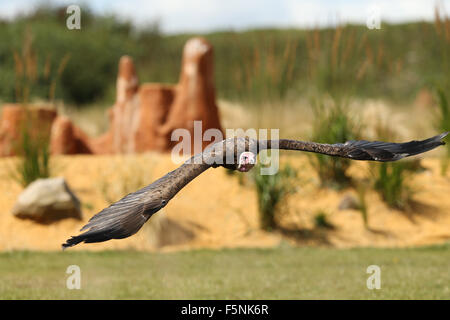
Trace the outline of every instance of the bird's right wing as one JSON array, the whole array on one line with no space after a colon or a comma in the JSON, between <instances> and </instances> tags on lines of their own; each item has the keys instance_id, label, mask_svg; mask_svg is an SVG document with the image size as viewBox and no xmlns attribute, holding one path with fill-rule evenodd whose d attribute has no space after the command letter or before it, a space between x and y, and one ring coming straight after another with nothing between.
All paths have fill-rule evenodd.
<instances>
[{"instance_id":1,"label":"bird's right wing","mask_svg":"<svg viewBox=\"0 0 450 320\"><path fill-rule=\"evenodd\" d=\"M63 249L70 247L82 242L86 243L90 243L106 241L112 239L120 239L128 237L136 233L152 215L165 206L173 196L181 190L184 186L210 167L210 165L201 161L199 162L194 160L201 158L201 154L193 157L178 168L174 170L147 186L135 192L128 195L104 209L92 217L89 221L80 231L85 231L84 233L70 238L62 245Z\"/></svg>"}]
</instances>

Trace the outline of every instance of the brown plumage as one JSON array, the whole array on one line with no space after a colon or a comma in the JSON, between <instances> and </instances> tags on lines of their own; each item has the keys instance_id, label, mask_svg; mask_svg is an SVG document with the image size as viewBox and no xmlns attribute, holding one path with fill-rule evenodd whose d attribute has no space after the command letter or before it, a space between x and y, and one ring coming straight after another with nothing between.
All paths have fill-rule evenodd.
<instances>
[{"instance_id":1,"label":"brown plumage","mask_svg":"<svg viewBox=\"0 0 450 320\"><path fill-rule=\"evenodd\" d=\"M394 161L431 150L445 143L441 140L449 133L447 132L422 141L412 141L404 143L396 143L373 141L349 141L345 143L325 144L284 139L276 140L258 140L247 138L233 138L224 140L206 148L203 153L195 155L182 165L151 184L133 193L129 194L117 202L104 209L90 219L88 223L80 231L88 230L79 235L71 237L62 245L63 249L73 246L81 242L89 243L106 241L112 239L119 239L128 237L136 233L151 216L162 208L187 184L210 167L216 167L220 166L235 170L239 168L240 155L244 152L256 155L260 150L269 149L297 150L347 158L355 160ZM254 163L246 163L245 171L250 170Z\"/></svg>"}]
</instances>

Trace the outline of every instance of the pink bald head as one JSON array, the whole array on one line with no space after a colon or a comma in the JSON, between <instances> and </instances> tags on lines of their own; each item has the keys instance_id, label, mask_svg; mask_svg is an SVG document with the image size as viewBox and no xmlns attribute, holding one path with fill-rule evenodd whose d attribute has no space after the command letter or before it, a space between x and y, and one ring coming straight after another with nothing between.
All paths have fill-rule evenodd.
<instances>
[{"instance_id":1,"label":"pink bald head","mask_svg":"<svg viewBox=\"0 0 450 320\"><path fill-rule=\"evenodd\" d=\"M250 152L244 152L240 154L238 166L238 171L243 172L247 172L253 168L256 163L256 156L254 153Z\"/></svg>"}]
</instances>

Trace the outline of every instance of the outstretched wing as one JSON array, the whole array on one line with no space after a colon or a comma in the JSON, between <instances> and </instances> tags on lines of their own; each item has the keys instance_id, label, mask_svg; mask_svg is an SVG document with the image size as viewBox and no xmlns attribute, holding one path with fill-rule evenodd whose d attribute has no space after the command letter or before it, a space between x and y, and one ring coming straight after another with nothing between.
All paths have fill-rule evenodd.
<instances>
[{"instance_id":1,"label":"outstretched wing","mask_svg":"<svg viewBox=\"0 0 450 320\"><path fill-rule=\"evenodd\" d=\"M211 166L204 163L197 163L191 159L178 168L159 179L153 183L133 193L129 194L117 202L104 209L90 219L89 221L80 231L88 230L77 236L73 236L62 245L63 249L70 247L82 242L90 243L106 241L112 239L120 239L128 237L136 233L152 215L164 207L175 194L179 191L188 183Z\"/></svg>"},{"instance_id":2,"label":"outstretched wing","mask_svg":"<svg viewBox=\"0 0 450 320\"><path fill-rule=\"evenodd\" d=\"M81 242L90 243L106 241L112 239L119 239L128 237L136 233L151 216L154 213L161 208L161 200L156 197L146 197L150 185L146 187L128 195L104 209L92 217L89 221L79 232L89 230L79 235L71 237L62 245L63 249L73 246Z\"/></svg>"},{"instance_id":3,"label":"outstretched wing","mask_svg":"<svg viewBox=\"0 0 450 320\"><path fill-rule=\"evenodd\" d=\"M363 140L357 141L349 141L344 143L328 144L282 139L276 141L272 140L267 141L267 148L276 148L288 150L297 150L324 154L357 160L390 161L395 161L405 157L419 154L433 149L446 143L441 140L446 137L449 132L446 132L422 141L412 141L404 143L397 143L374 141L367 141Z\"/></svg>"}]
</instances>

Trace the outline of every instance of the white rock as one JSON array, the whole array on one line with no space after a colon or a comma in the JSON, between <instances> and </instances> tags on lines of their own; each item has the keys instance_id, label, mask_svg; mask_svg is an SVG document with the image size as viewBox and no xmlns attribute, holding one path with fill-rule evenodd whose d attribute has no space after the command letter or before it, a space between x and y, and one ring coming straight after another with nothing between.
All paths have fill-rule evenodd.
<instances>
[{"instance_id":1,"label":"white rock","mask_svg":"<svg viewBox=\"0 0 450 320\"><path fill-rule=\"evenodd\" d=\"M67 218L74 218L81 219L80 202L70 189L62 176L56 178L38 179L29 185L19 196L12 210L13 215L19 218L25 218L35 220L42 223L46 223Z\"/></svg>"}]
</instances>

